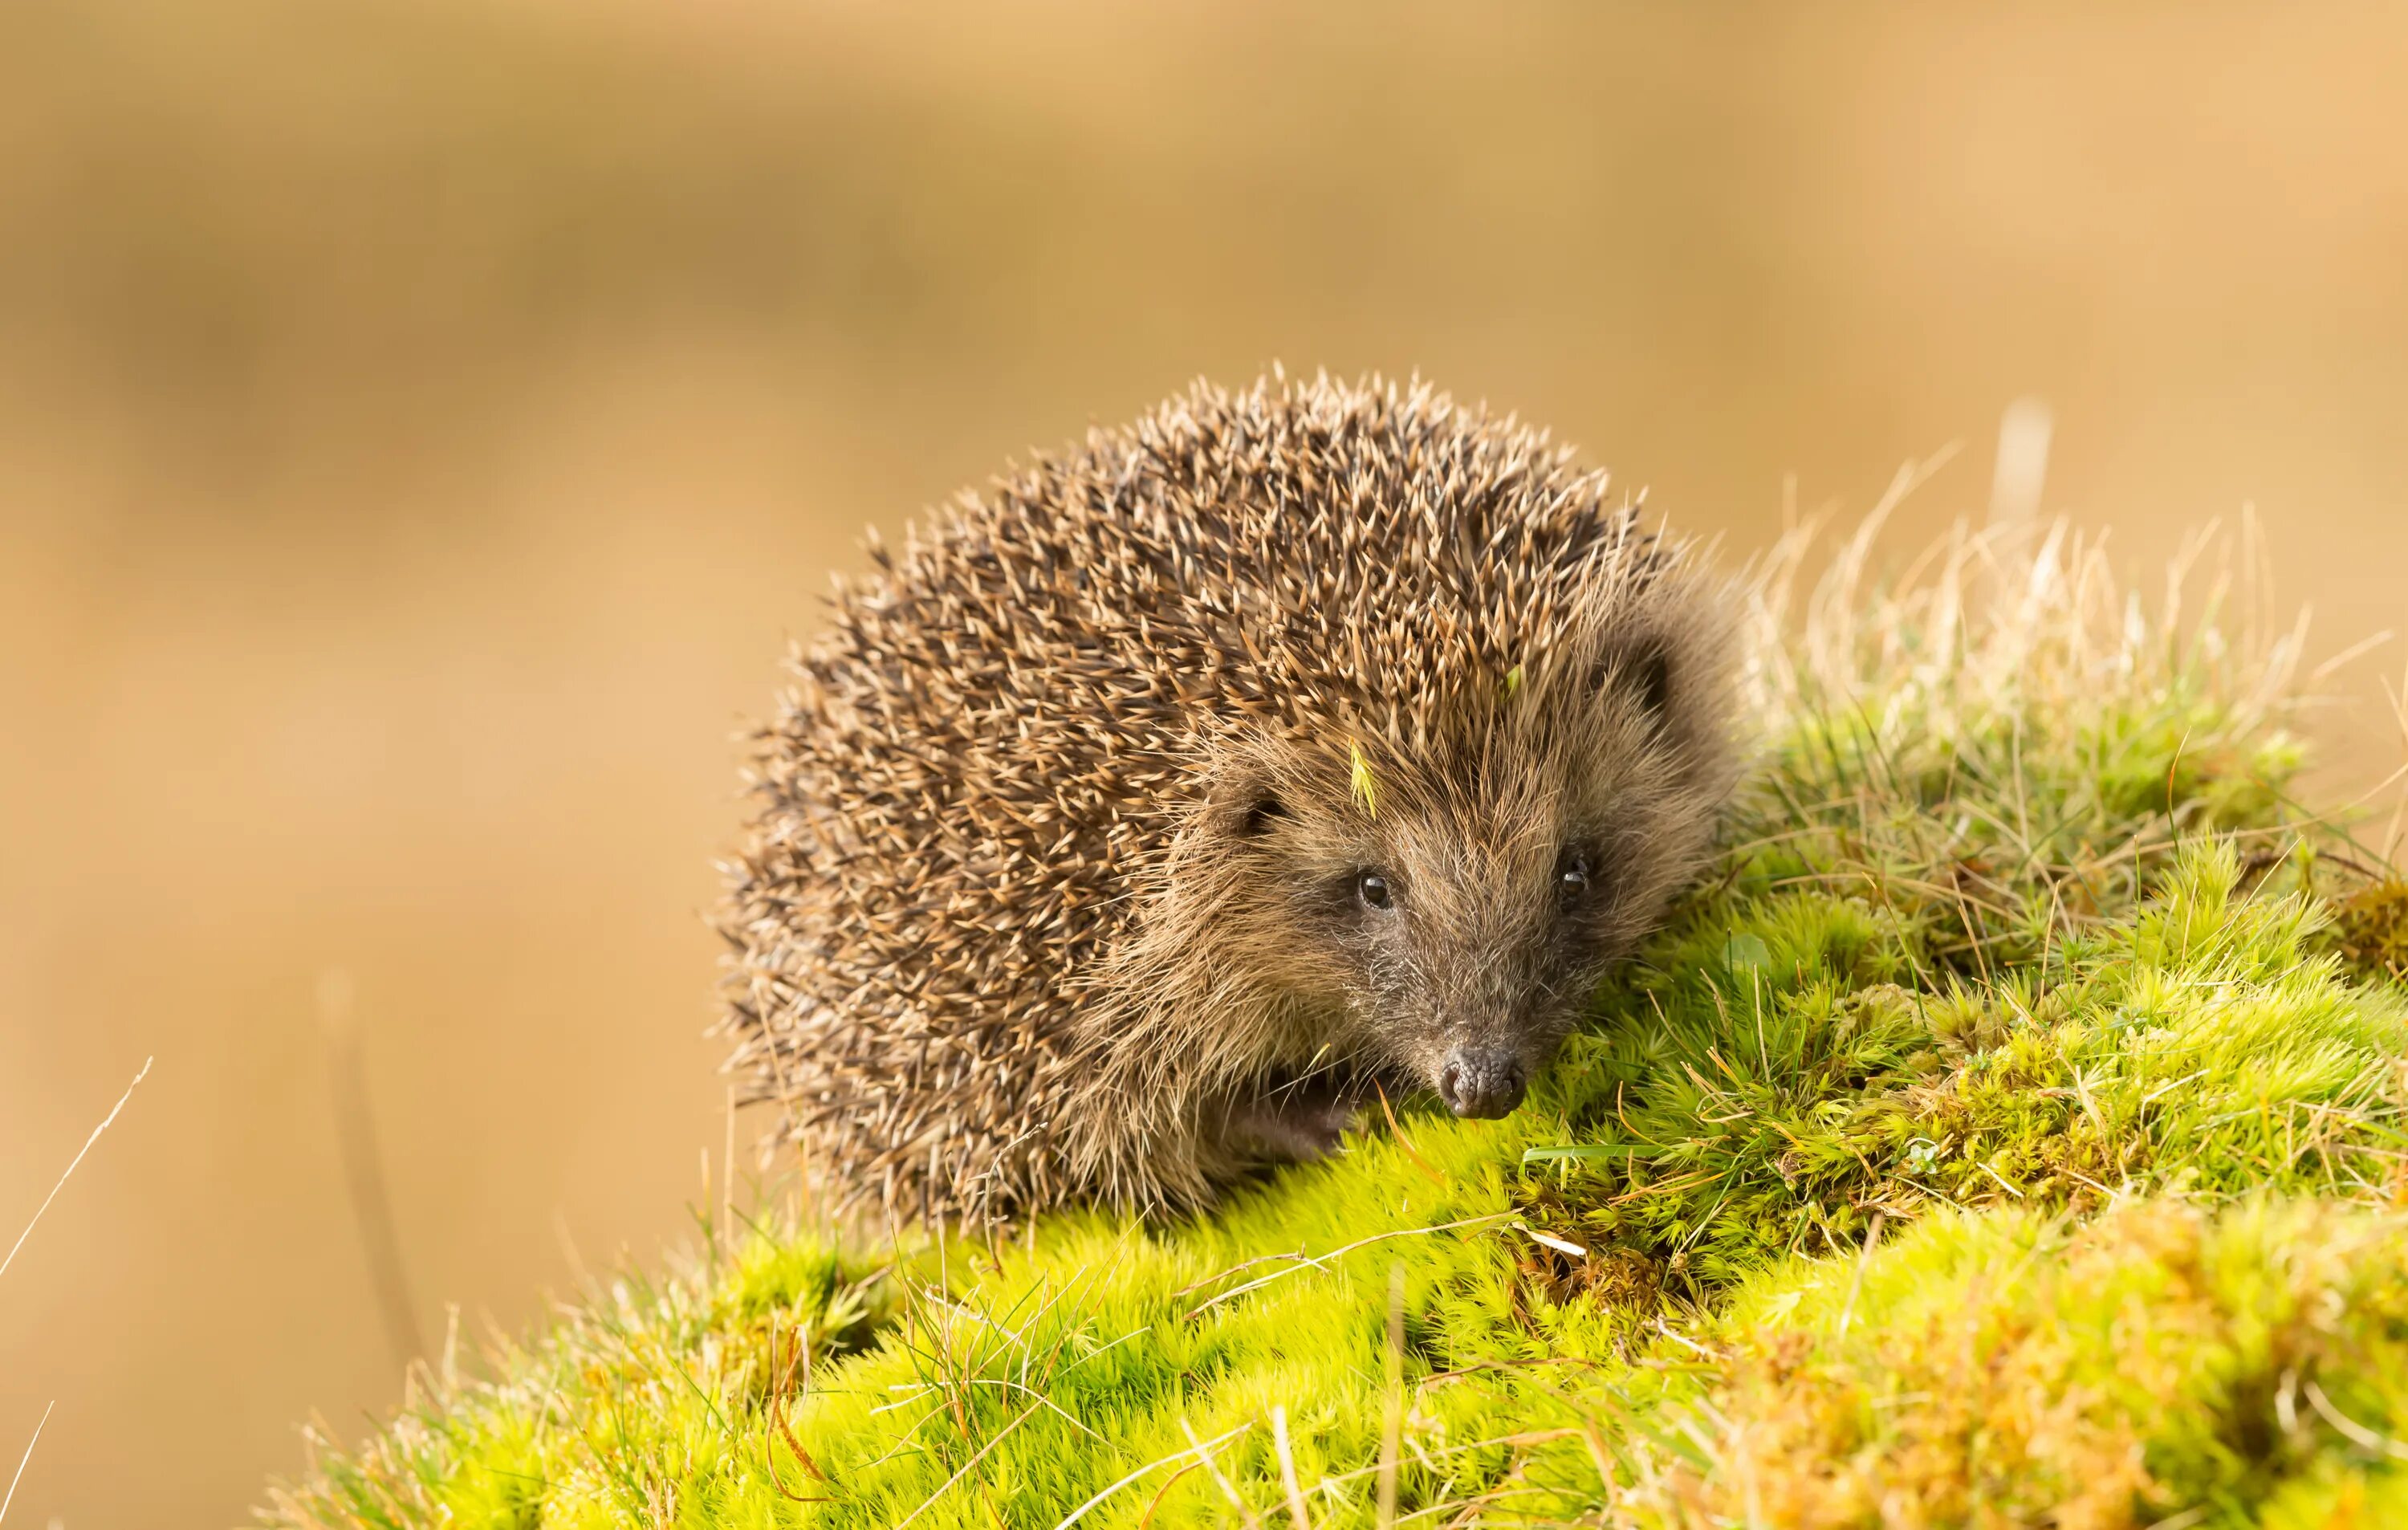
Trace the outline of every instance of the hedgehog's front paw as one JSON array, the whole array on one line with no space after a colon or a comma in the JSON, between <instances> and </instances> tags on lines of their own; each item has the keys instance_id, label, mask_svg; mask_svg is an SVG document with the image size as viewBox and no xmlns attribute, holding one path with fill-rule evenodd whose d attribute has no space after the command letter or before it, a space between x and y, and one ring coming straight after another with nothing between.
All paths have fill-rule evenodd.
<instances>
[{"instance_id":1,"label":"hedgehog's front paw","mask_svg":"<svg viewBox=\"0 0 2408 1530\"><path fill-rule=\"evenodd\" d=\"M1361 1097L1326 1086L1288 1085L1238 1106L1228 1116L1226 1129L1229 1145L1244 1156L1268 1162L1308 1163L1328 1156L1338 1150L1346 1133L1354 1127Z\"/></svg>"}]
</instances>

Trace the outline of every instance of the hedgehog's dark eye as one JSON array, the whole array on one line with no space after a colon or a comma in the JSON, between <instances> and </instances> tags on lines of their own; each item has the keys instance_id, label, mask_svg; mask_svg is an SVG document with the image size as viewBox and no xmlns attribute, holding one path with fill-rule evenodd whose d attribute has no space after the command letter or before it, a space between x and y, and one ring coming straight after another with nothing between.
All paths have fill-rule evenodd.
<instances>
[{"instance_id":1,"label":"hedgehog's dark eye","mask_svg":"<svg viewBox=\"0 0 2408 1530\"><path fill-rule=\"evenodd\" d=\"M1354 884L1355 897L1368 908L1385 911L1393 908L1394 898L1390 882L1384 875L1377 871L1366 871L1357 875Z\"/></svg>"},{"instance_id":2,"label":"hedgehog's dark eye","mask_svg":"<svg viewBox=\"0 0 2408 1530\"><path fill-rule=\"evenodd\" d=\"M1569 851L1559 860L1555 880L1556 896L1562 905L1570 907L1584 900L1592 889L1591 865L1585 855Z\"/></svg>"}]
</instances>

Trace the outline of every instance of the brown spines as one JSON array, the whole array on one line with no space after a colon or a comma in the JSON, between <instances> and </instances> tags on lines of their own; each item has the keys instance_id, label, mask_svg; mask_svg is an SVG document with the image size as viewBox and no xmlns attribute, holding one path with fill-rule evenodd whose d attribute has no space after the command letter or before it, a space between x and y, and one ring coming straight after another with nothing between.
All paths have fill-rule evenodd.
<instances>
[{"instance_id":1,"label":"brown spines","mask_svg":"<svg viewBox=\"0 0 2408 1530\"><path fill-rule=\"evenodd\" d=\"M1265 1059L1283 998L1240 961L1181 946L1181 932L1217 917L1209 889L1170 875L1173 848L1233 750L1275 747L1295 762L1344 757L1351 737L1399 759L1430 752L1457 698L1493 695L1513 671L1536 681L1608 631L1657 629L1713 666L1721 639L1692 576L1566 449L1426 389L1271 379L1234 394L1200 385L1140 421L960 499L838 595L827 633L793 661L797 680L753 751L756 816L724 908L732 1064L754 1099L778 1101L815 1170L904 1214L993 1216L1084 1194L1146 1207L1209 1196L1218 1173L1195 1136L1196 1097ZM1105 1065L1133 1051L1147 1059L1141 1078Z\"/></svg>"}]
</instances>

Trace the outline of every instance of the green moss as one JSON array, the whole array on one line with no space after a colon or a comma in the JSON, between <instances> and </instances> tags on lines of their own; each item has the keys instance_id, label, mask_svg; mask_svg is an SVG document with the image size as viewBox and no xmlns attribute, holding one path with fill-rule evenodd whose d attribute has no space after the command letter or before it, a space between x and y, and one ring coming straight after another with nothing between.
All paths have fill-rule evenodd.
<instances>
[{"instance_id":1,"label":"green moss","mask_svg":"<svg viewBox=\"0 0 2408 1530\"><path fill-rule=\"evenodd\" d=\"M1537 1195L1582 1242L1604 1242L1662 1261L1667 1281L1700 1295L1785 1254L1837 1252L1859 1244L1872 1211L1913 1216L1929 1205L2089 1208L2113 1194L2171 1190L2227 1196L2254 1187L2351 1196L2377 1194L2403 1136L2394 1119L2398 1058L2408 1037L2394 1003L2347 982L2336 959L2309 952L2319 911L2301 894L2235 897L2238 865L2227 843L2193 851L2170 874L2162 896L2113 925L2062 936L2046 957L1981 981L1950 976L1922 994L1895 982L1915 937L1849 901L1790 894L1713 908L1671 943L1667 966L1636 981L1647 1011L1575 1043L1548 1099L1565 1122L1549 1184ZM1737 968L1722 959L1737 940L1756 941L1769 959Z\"/></svg>"},{"instance_id":2,"label":"green moss","mask_svg":"<svg viewBox=\"0 0 2408 1530\"><path fill-rule=\"evenodd\" d=\"M1089 1213L1047 1217L1012 1243L857 1240L782 1210L654 1283L626 1278L462 1376L430 1370L392 1425L273 1494L275 1524L1012 1526L1377 1522L1385 1454L1400 1523L1522 1519L1622 1524L2218 1523L2376 1524L2402 1507L2393 1437L2408 1432L2408 1255L2403 996L2383 957L2391 907L2333 869L2365 861L2288 800L2299 754L2272 702L2280 675L2130 618L2070 558L2010 618L1968 627L1959 565L1908 592L1822 603L1787 626L1772 595L1752 686L1773 733L1716 873L1611 990L1523 1110L1502 1122L1460 1122L1409 1107L1328 1164L1281 1176L1201 1220L1148 1229Z\"/></svg>"}]
</instances>

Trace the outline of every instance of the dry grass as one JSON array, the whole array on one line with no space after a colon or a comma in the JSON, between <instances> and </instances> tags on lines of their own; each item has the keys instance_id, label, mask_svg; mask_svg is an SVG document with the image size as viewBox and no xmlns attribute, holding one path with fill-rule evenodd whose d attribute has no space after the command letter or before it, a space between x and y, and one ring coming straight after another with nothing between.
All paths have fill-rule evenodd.
<instances>
[{"instance_id":1,"label":"dry grass","mask_svg":"<svg viewBox=\"0 0 2408 1530\"><path fill-rule=\"evenodd\" d=\"M0 1275L5 1275L59 1194L94 1146L114 1122L150 1072L154 1059L147 1058L120 1098L95 1126L57 1180L5 1256L0 1256ZM4 1494L0 1494L0 1523L4 1523L26 1467L55 1407L55 1400L46 1406Z\"/></svg>"}]
</instances>

